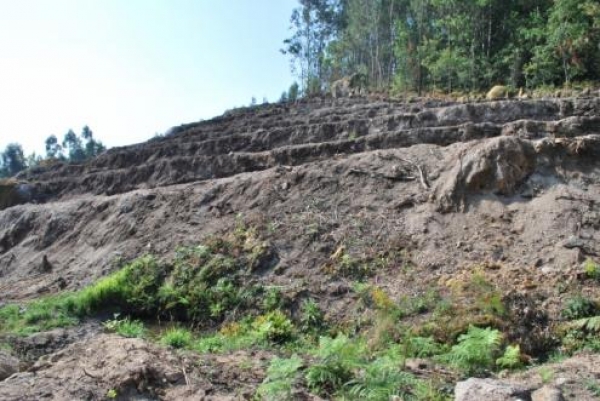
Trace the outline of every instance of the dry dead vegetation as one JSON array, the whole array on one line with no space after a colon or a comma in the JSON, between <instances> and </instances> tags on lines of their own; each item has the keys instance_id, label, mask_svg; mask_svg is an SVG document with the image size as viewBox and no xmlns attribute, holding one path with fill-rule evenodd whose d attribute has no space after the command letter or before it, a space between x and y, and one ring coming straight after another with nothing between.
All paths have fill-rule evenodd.
<instances>
[{"instance_id":1,"label":"dry dead vegetation","mask_svg":"<svg viewBox=\"0 0 600 401\"><path fill-rule=\"evenodd\" d=\"M82 166L56 165L24 173L14 184L27 195L2 202L0 214L0 374L0 399L299 399L444 400L453 398L455 384L468 377L503 377L457 393L457 399L475 399L496 392L518 390L527 397L542 386L557 386L566 399L593 399L600 396L598 376L600 318L599 299L600 153L600 99L592 97L464 103L421 100L398 102L368 99L318 99L232 111L209 121L177 127L170 135L139 145L111 150Z\"/></svg>"}]
</instances>

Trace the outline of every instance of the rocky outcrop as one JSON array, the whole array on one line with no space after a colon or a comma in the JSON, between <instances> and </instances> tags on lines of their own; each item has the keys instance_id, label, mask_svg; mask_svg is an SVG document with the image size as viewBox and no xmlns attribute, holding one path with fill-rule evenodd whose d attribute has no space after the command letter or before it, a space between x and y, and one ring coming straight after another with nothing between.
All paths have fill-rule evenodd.
<instances>
[{"instance_id":1,"label":"rocky outcrop","mask_svg":"<svg viewBox=\"0 0 600 401\"><path fill-rule=\"evenodd\" d=\"M531 400L531 389L521 386L513 385L490 379L470 378L458 383L455 388L455 401L473 401L477 400L496 401L527 401Z\"/></svg>"},{"instance_id":2,"label":"rocky outcrop","mask_svg":"<svg viewBox=\"0 0 600 401\"><path fill-rule=\"evenodd\" d=\"M462 209L469 194L475 194L485 192L490 192L502 195L512 195L525 178L534 171L536 164L536 157L533 145L529 141L510 137L499 137L476 145L469 149L455 162L455 166L441 177L436 191L439 207L444 212Z\"/></svg>"},{"instance_id":3,"label":"rocky outcrop","mask_svg":"<svg viewBox=\"0 0 600 401\"><path fill-rule=\"evenodd\" d=\"M20 363L18 359L13 356L5 350L0 350L0 381L4 380L19 371L19 365Z\"/></svg>"}]
</instances>

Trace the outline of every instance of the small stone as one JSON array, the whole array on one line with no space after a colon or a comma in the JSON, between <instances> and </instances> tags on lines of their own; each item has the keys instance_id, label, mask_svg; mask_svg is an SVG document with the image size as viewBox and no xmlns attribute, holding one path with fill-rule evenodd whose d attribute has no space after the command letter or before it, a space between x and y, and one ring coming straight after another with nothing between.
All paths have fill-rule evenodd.
<instances>
[{"instance_id":1,"label":"small stone","mask_svg":"<svg viewBox=\"0 0 600 401\"><path fill-rule=\"evenodd\" d=\"M570 236L568 239L562 242L562 246L567 249L580 248L584 246L583 240L580 238L576 236Z\"/></svg>"},{"instance_id":2,"label":"small stone","mask_svg":"<svg viewBox=\"0 0 600 401\"><path fill-rule=\"evenodd\" d=\"M420 358L408 358L405 362L405 367L409 370L416 372L421 371L425 369L429 366L429 362L427 360Z\"/></svg>"},{"instance_id":3,"label":"small stone","mask_svg":"<svg viewBox=\"0 0 600 401\"><path fill-rule=\"evenodd\" d=\"M531 401L564 401L564 398L560 389L550 386L545 386L535 391L531 395Z\"/></svg>"},{"instance_id":4,"label":"small stone","mask_svg":"<svg viewBox=\"0 0 600 401\"><path fill-rule=\"evenodd\" d=\"M555 383L556 387L561 387L572 382L572 380L568 378L564 377L559 377L555 379Z\"/></svg>"},{"instance_id":5,"label":"small stone","mask_svg":"<svg viewBox=\"0 0 600 401\"><path fill-rule=\"evenodd\" d=\"M556 272L556 269L550 266L544 266L540 268L540 271L545 275L547 275Z\"/></svg>"}]
</instances>

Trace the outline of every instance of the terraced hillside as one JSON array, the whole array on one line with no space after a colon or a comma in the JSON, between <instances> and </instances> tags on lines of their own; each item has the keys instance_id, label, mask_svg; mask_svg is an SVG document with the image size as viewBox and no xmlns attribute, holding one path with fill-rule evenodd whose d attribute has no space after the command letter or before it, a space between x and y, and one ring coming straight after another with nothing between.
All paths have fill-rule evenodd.
<instances>
[{"instance_id":1,"label":"terraced hillside","mask_svg":"<svg viewBox=\"0 0 600 401\"><path fill-rule=\"evenodd\" d=\"M133 146L113 149L84 165L54 165L21 173L0 216L0 305L18 305L26 315L30 300L81 290L145 253L167 263L179 256L178 246L194 246L224 237L229 246L214 248L247 264L239 283L261 286L263 299L275 288L286 316L300 326L303 303L313 300L324 313L328 335L339 333L363 339L374 350L404 343L407 326L415 338L430 338L450 348L472 326L493 328L501 334L503 346L519 345L522 362L542 361L556 351L566 355L590 346L587 329L572 333L566 323L595 316L597 312L565 314L577 299L593 309L598 298L600 204L600 98L592 97L464 103L418 99L409 102L370 98L320 99L234 110L214 119L175 127L167 135ZM5 330L4 339L24 371L0 383L0 399L40 399L48 390L66 399L85 395L99 400L111 390L125 399L135 393L148 399L250 399L264 379L272 356L289 356L289 349L257 347L221 353L179 355L142 340L127 340L100 334L108 309L79 320L79 325L26 337ZM431 381L439 398L463 376L434 357L420 365L404 364L402 370ZM165 366L139 365L109 351L106 364L123 367L110 380L101 376L98 357L82 349L111 349L122 346L143 353L140 360L149 361L160 354ZM591 384L600 361L591 354L592 363L583 364L578 378L561 384L566 399L595 399ZM237 308L204 318L184 317L204 336L242 318ZM293 383L292 399L340 398L340 388L312 386L300 379ZM95 360L77 381L69 381L88 357ZM521 380L527 394L543 384L529 378ZM161 307L155 311L162 321L174 318ZM466 373L485 377L495 370L487 366L484 372ZM149 319L149 315L129 310L133 318ZM244 312L251 316L261 313L255 307ZM418 398L417 391L403 395Z\"/></svg>"}]
</instances>

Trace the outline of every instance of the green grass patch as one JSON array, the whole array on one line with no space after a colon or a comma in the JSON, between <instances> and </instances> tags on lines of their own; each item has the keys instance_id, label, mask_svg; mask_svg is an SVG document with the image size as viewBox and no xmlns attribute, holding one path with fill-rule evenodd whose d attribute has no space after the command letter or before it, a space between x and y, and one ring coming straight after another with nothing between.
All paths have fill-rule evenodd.
<instances>
[{"instance_id":1,"label":"green grass patch","mask_svg":"<svg viewBox=\"0 0 600 401\"><path fill-rule=\"evenodd\" d=\"M0 333L12 333L18 335L26 335L41 331L50 330L55 328L72 326L78 323L79 319L73 312L72 296L69 294L43 298L32 302L23 306L15 305L6 305L0 309Z\"/></svg>"},{"instance_id":2,"label":"green grass patch","mask_svg":"<svg viewBox=\"0 0 600 401\"><path fill-rule=\"evenodd\" d=\"M144 337L146 333L146 329L144 325L141 321L137 320L131 320L130 318L120 319L119 320L117 315L114 319L105 321L103 325L105 329L111 332L114 332L124 337L131 338L140 338Z\"/></svg>"},{"instance_id":3,"label":"green grass patch","mask_svg":"<svg viewBox=\"0 0 600 401\"><path fill-rule=\"evenodd\" d=\"M165 345L175 348L181 349L182 348L188 348L192 344L193 336L192 332L187 329L179 327L175 327L167 330L160 338L160 342Z\"/></svg>"}]
</instances>

